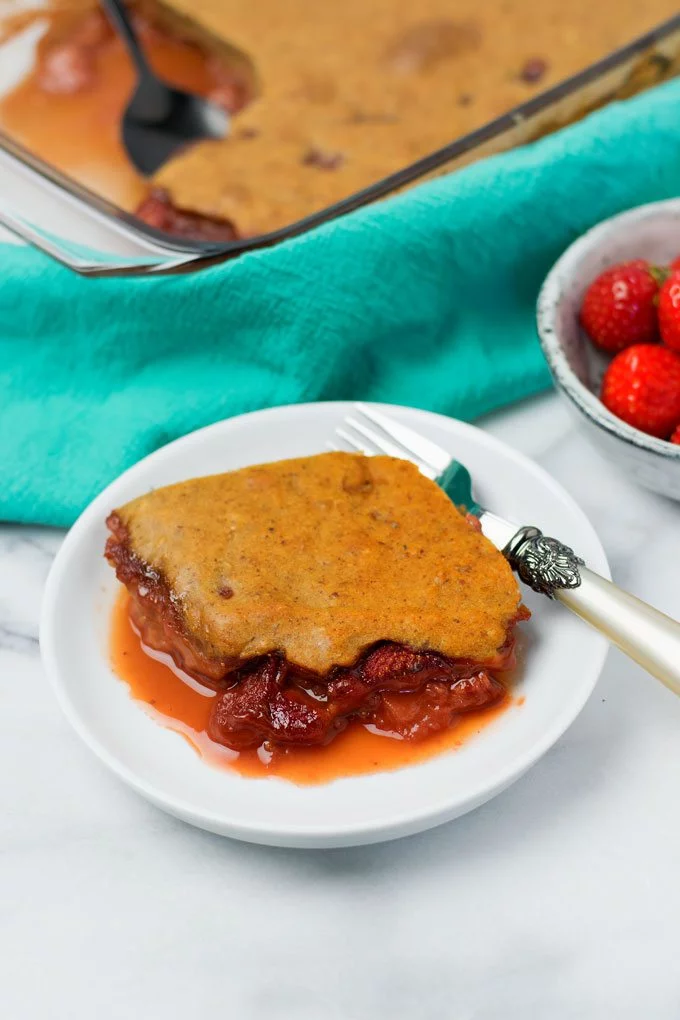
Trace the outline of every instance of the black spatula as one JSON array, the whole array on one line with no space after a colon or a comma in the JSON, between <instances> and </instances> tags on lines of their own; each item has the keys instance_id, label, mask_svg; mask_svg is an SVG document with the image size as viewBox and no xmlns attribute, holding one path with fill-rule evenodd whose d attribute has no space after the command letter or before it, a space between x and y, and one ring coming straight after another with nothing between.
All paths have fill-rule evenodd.
<instances>
[{"instance_id":1,"label":"black spatula","mask_svg":"<svg viewBox=\"0 0 680 1020\"><path fill-rule=\"evenodd\" d=\"M199 140L225 137L229 133L230 119L225 110L202 97L176 89L158 77L151 68L137 37L130 15L122 0L103 0L103 5L116 30L125 44L137 70L137 85L124 114L122 125L122 139L131 162L144 176L150 176L180 150Z\"/></svg>"}]
</instances>

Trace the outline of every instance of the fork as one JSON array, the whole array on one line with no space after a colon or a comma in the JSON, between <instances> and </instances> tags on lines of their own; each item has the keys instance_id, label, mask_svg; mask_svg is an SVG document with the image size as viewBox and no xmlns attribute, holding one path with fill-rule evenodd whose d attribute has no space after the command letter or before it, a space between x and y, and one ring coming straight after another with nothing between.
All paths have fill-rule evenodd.
<instances>
[{"instance_id":1,"label":"fork","mask_svg":"<svg viewBox=\"0 0 680 1020\"><path fill-rule=\"evenodd\" d=\"M570 547L533 526L519 526L485 509L474 498L470 473L464 465L435 443L372 406L356 402L354 410L335 431L337 439L353 450L369 456L383 454L412 461L422 473L440 486L454 503L478 519L484 534L505 556L522 581L534 590L558 601L604 635L627 655L680 696L680 623L676 621L589 569ZM328 442L328 448L338 449L336 444Z\"/></svg>"}]
</instances>

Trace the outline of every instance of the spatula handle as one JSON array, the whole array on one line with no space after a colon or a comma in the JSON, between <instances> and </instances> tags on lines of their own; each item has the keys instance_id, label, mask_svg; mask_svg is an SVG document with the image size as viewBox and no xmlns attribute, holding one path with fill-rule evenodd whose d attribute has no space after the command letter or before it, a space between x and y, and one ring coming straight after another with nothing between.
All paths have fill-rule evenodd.
<instances>
[{"instance_id":1,"label":"spatula handle","mask_svg":"<svg viewBox=\"0 0 680 1020\"><path fill-rule=\"evenodd\" d=\"M122 0L102 0L106 12L115 29L123 41L136 67L139 77L153 76L144 51L140 43L130 14Z\"/></svg>"}]
</instances>

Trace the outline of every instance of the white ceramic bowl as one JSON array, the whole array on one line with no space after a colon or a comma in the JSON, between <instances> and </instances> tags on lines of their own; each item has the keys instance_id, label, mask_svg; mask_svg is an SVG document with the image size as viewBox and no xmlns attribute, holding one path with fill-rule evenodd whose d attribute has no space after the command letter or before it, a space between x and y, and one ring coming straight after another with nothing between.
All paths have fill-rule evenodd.
<instances>
[{"instance_id":1,"label":"white ceramic bowl","mask_svg":"<svg viewBox=\"0 0 680 1020\"><path fill-rule=\"evenodd\" d=\"M575 719L593 688L607 652L607 641L556 604L527 591L526 600L535 617L522 627L527 645L520 687L526 703L509 709L455 753L446 753L412 768L338 780L322 786L300 787L279 779L250 779L213 767L200 759L183 738L150 718L112 671L108 651L110 613L118 585L102 554L106 538L105 518L112 508L156 486L265 461L320 452L352 405L333 403L284 407L234 418L191 434L152 454L118 478L85 511L62 544L46 585L41 624L43 662L67 718L85 742L111 770L142 795L170 813L211 831L250 841L291 846L326 847L375 842L428 828L472 809L506 788L544 754ZM608 576L605 554L589 522L570 496L538 466L483 431L444 417L410 409L386 407L385 411L451 451L472 469L479 498L510 519L534 523L571 544L593 568Z\"/></svg>"},{"instance_id":2,"label":"white ceramic bowl","mask_svg":"<svg viewBox=\"0 0 680 1020\"><path fill-rule=\"evenodd\" d=\"M578 312L587 286L607 266L634 258L645 258L654 263L666 264L680 254L680 198L638 207L605 221L590 230L570 246L550 271L539 294L537 317L540 341L556 386L594 443L610 461L618 465L636 483L680 501L680 446L647 435L623 422L607 410L597 396L603 372L609 359L594 348L578 324Z\"/></svg>"}]
</instances>

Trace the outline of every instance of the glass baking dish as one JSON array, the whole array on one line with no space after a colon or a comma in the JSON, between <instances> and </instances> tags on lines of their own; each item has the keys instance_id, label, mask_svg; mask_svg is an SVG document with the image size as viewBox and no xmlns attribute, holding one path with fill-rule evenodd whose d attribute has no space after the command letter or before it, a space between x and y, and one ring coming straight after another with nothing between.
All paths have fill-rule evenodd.
<instances>
[{"instance_id":1,"label":"glass baking dish","mask_svg":"<svg viewBox=\"0 0 680 1020\"><path fill-rule=\"evenodd\" d=\"M330 206L275 231L240 240L213 242L179 239L154 229L45 163L7 135L0 133L0 224L82 275L133 275L192 271L262 247L272 246L419 181L450 172L479 159L522 145L560 128L615 99L623 99L677 75L680 68L680 14L570 78L421 159Z\"/></svg>"}]
</instances>

